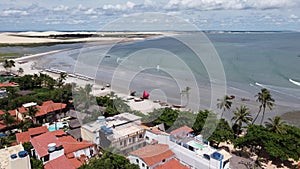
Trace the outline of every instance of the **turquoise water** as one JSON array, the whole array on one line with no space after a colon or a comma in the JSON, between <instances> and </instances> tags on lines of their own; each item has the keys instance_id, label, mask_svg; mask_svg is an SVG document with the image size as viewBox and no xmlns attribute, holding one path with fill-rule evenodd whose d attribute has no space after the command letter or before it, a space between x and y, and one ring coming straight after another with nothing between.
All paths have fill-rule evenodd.
<instances>
[{"instance_id":1,"label":"turquoise water","mask_svg":"<svg viewBox=\"0 0 300 169\"><path fill-rule=\"evenodd\" d=\"M227 82L227 87L228 93L254 99L255 94L259 91L261 87L265 87L271 90L275 100L297 104L300 102L300 87L297 85L300 80L300 33L296 32L275 32L273 33L237 33L207 34L207 36L214 46L223 64ZM133 55L142 56L147 60L134 59L135 64L145 62L152 62L157 58L161 63L165 62L173 64L172 60L164 60L170 52L180 58L193 72L198 83L198 87L203 99L200 104L204 107L210 103L209 100L211 96L205 94L210 92L202 89L211 86L205 66L201 63L196 55L184 44L173 38L167 37L154 39L120 44L114 46L106 52L110 46L97 46L74 50L55 54L42 58L50 61L41 65L46 68L52 67L71 72L80 70L80 73L93 77L100 81L111 82L115 72L120 62ZM141 94L143 90L152 91L156 89L162 90L170 102L176 103L180 98L180 91L176 80L168 72L158 71L154 68L145 70L141 66L141 71L137 73L129 86L120 84L118 89L126 93L130 90L135 90ZM192 33L187 33L183 35L179 35L190 39L193 43L199 43ZM96 59L102 55L108 55L110 56L100 61ZM89 65L94 65L99 62L99 66L94 69ZM161 49L158 52L154 50L143 52L147 49ZM182 73L181 80L189 81ZM77 64L78 56L81 62ZM210 55L204 51L203 55ZM159 69L164 70L161 64ZM129 77L124 76L124 81ZM178 69L179 74L183 72ZM194 103L196 105L200 103Z\"/></svg>"},{"instance_id":2,"label":"turquoise water","mask_svg":"<svg viewBox=\"0 0 300 169\"><path fill-rule=\"evenodd\" d=\"M68 123L66 122L57 122L54 124L49 125L48 129L49 131L53 131L61 129L65 126L68 126Z\"/></svg>"}]
</instances>

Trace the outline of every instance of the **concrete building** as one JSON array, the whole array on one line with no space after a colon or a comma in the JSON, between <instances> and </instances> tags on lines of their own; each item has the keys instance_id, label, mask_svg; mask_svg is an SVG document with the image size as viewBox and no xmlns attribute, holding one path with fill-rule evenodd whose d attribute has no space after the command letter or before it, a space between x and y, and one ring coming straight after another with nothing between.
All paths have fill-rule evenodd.
<instances>
[{"instance_id":1,"label":"concrete building","mask_svg":"<svg viewBox=\"0 0 300 169\"><path fill-rule=\"evenodd\" d=\"M24 149L21 143L18 145L9 147L2 149L0 149L0 168L3 169L25 169L31 169L30 158L28 154Z\"/></svg>"},{"instance_id":2,"label":"concrete building","mask_svg":"<svg viewBox=\"0 0 300 169\"><path fill-rule=\"evenodd\" d=\"M195 136L191 134L192 130L186 126L182 127L173 131L169 134L161 131L159 132L148 129L145 134L145 137L152 141L153 143L153 139L157 144L167 144L174 153L176 158L182 163L191 167L195 169L229 169L231 154L223 150L218 150L213 148L209 146L207 141L200 136L202 135Z\"/></svg>"},{"instance_id":3,"label":"concrete building","mask_svg":"<svg viewBox=\"0 0 300 169\"><path fill-rule=\"evenodd\" d=\"M132 151L142 147L146 145L145 138L144 140L145 134L145 129L141 125L141 117L139 117L129 113L123 113L118 115L111 117L105 119L103 116L99 117L97 121L86 124L81 127L81 135L83 140L90 141L98 145L103 148L107 148L111 146L118 149L121 153L126 154Z\"/></svg>"}]
</instances>

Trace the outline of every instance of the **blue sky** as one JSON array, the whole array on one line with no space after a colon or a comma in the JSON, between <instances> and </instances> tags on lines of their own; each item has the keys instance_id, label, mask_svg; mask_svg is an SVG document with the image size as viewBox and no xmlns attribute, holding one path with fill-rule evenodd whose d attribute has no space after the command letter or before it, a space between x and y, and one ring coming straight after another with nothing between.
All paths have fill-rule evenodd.
<instances>
[{"instance_id":1,"label":"blue sky","mask_svg":"<svg viewBox=\"0 0 300 169\"><path fill-rule=\"evenodd\" d=\"M0 5L0 31L45 30L100 30L106 25L124 18L131 22L123 22L117 26L119 30L128 28L129 29L139 21L145 30L178 29L178 24L174 18L193 24L200 30L256 30L260 31L265 30L300 30L300 0L127 0L111 0L107 1L99 0L53 0L49 1L37 0L1 0ZM152 18L145 18L140 20L128 19L148 12L160 14ZM173 20L168 18L169 17L173 18Z\"/></svg>"}]
</instances>

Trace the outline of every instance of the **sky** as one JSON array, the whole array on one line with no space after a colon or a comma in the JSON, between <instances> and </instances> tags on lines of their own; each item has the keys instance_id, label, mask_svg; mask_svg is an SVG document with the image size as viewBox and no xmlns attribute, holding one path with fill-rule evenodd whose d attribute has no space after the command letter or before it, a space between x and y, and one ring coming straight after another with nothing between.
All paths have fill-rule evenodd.
<instances>
[{"instance_id":1,"label":"sky","mask_svg":"<svg viewBox=\"0 0 300 169\"><path fill-rule=\"evenodd\" d=\"M140 30L168 30L187 29L181 24L185 23L198 30L220 30L243 31L300 31L300 0L111 0L107 1L103 0L53 0L49 1L39 0L1 0L0 5L0 31L33 31L62 30L66 31L83 30L97 31L105 28L109 30L131 30L135 29Z\"/></svg>"}]
</instances>

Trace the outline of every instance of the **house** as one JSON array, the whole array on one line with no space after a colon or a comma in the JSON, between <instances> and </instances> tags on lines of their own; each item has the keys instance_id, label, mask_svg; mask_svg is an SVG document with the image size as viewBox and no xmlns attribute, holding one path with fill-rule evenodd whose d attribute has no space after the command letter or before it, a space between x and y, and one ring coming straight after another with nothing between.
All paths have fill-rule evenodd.
<instances>
[{"instance_id":1,"label":"house","mask_svg":"<svg viewBox=\"0 0 300 169\"><path fill-rule=\"evenodd\" d=\"M44 169L74 169L79 168L82 164L79 160L72 158L73 159L68 159L65 155L61 156L49 162L44 165Z\"/></svg>"},{"instance_id":2,"label":"house","mask_svg":"<svg viewBox=\"0 0 300 169\"><path fill-rule=\"evenodd\" d=\"M30 128L29 127L28 131L19 133L16 133L16 140L18 144L24 143L26 142L30 142L30 139L42 134L48 132L48 130L46 126L40 126L42 127Z\"/></svg>"},{"instance_id":3,"label":"house","mask_svg":"<svg viewBox=\"0 0 300 169\"><path fill-rule=\"evenodd\" d=\"M85 141L83 142L79 142L70 136L69 136L62 130L58 130L51 132L47 132L45 133L35 137L30 140L33 147L32 152L31 152L33 156L34 157L40 160L45 164L49 162L62 156L66 156L69 160L74 158L76 159L84 157L85 162L86 161L97 153L97 150L94 144Z\"/></svg>"},{"instance_id":4,"label":"house","mask_svg":"<svg viewBox=\"0 0 300 169\"><path fill-rule=\"evenodd\" d=\"M5 116L5 111L4 113L1 109L0 111L0 131L4 131L8 129L6 128L9 126L6 125L4 120L3 119L4 114ZM9 112L11 116L14 116L12 117L16 120L14 121L17 121L17 117L13 114L10 112ZM10 124L13 126L17 123L13 123L15 124Z\"/></svg>"},{"instance_id":5,"label":"house","mask_svg":"<svg viewBox=\"0 0 300 169\"><path fill-rule=\"evenodd\" d=\"M106 119L102 116L99 117L97 121L85 124L81 128L81 135L83 140L91 141L92 142L103 148L107 148L111 146L120 150L121 153L126 154L130 152L146 145L145 138L144 140L145 133L145 129L140 126L141 122L141 117L128 113L124 113L111 117L106 118Z\"/></svg>"},{"instance_id":6,"label":"house","mask_svg":"<svg viewBox=\"0 0 300 169\"><path fill-rule=\"evenodd\" d=\"M67 105L63 103L55 103L51 100L49 101L47 101L43 102L41 106L37 105L37 103L32 102L24 104L20 107L14 110L11 110L9 111L11 115L16 116L18 119L23 121L30 118L27 114L29 110L29 107L34 107L38 110L35 115L35 120L41 123L43 123L47 121L54 121L52 120L56 119L56 114L58 114L64 111Z\"/></svg>"},{"instance_id":7,"label":"house","mask_svg":"<svg viewBox=\"0 0 300 169\"><path fill-rule=\"evenodd\" d=\"M191 169L191 168L187 166L180 163L179 160L178 160L174 158L165 163L155 168L156 169Z\"/></svg>"},{"instance_id":8,"label":"house","mask_svg":"<svg viewBox=\"0 0 300 169\"><path fill-rule=\"evenodd\" d=\"M82 140L81 133L81 124L78 119L73 119L68 122L70 130L67 131L67 133L77 140L80 141Z\"/></svg>"},{"instance_id":9,"label":"house","mask_svg":"<svg viewBox=\"0 0 300 169\"><path fill-rule=\"evenodd\" d=\"M230 159L232 155L224 150L218 150L210 146L207 140L206 140L200 135L195 136L190 133L193 131L186 127L182 127L173 131L169 134L170 133L165 133L161 131L160 133L154 132L151 130L147 130L145 136L152 140L156 140L157 144L165 144L172 148L176 158L180 161L180 163L196 169L208 168L215 169L228 169L230 164Z\"/></svg>"},{"instance_id":10,"label":"house","mask_svg":"<svg viewBox=\"0 0 300 169\"><path fill-rule=\"evenodd\" d=\"M168 145L164 144L157 144L155 145L148 145L144 147L134 151L130 153L129 154L128 158L131 163L139 165L140 168L143 169L143 168L148 169L153 169L175 158L175 154L170 150Z\"/></svg>"},{"instance_id":11,"label":"house","mask_svg":"<svg viewBox=\"0 0 300 169\"><path fill-rule=\"evenodd\" d=\"M0 150L0 168L3 169L20 169L18 168L27 169L31 169L30 158L27 152L23 150L25 149L24 148L21 143L17 145L1 149Z\"/></svg>"}]
</instances>

